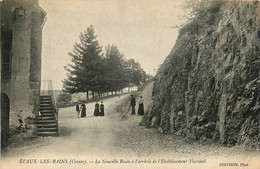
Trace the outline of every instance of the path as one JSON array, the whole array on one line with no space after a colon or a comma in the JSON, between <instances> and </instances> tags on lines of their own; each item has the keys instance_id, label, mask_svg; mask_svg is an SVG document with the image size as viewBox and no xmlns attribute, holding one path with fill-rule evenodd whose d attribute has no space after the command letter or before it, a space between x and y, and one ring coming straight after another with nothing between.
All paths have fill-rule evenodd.
<instances>
[{"instance_id":1,"label":"path","mask_svg":"<svg viewBox=\"0 0 260 169\"><path fill-rule=\"evenodd\" d=\"M202 160L207 159L207 165L218 166L220 161L215 159L221 159L220 162L246 162L250 161L250 164L254 164L260 154L249 152L242 152L241 148L237 147L230 148L222 147L216 144L203 144L187 142L185 139L159 133L153 129L148 129L138 125L141 119L139 115L129 116L127 120L121 120L119 114L114 112L115 106L119 104L125 97L129 97L128 95L110 98L103 101L106 107L106 117L93 117L94 103L86 104L87 110L87 118L80 119L76 117L75 107L61 108L59 114L60 137L54 137L38 138L27 145L10 149L2 159L2 165L3 169L20 168L47 169L74 168L99 168L102 166L105 168L120 168L124 167L133 168L129 163L119 165L107 164L95 164L90 161L102 160L111 161L123 159L126 163L129 160L140 160L140 164L135 164L134 168L143 166L141 164L145 161L162 159L189 160L189 159ZM20 159L34 159L38 159L37 164L19 164ZM188 168L202 168L203 164L195 164ZM149 164L149 168L161 168L162 164L153 165ZM183 168L186 164L174 164L174 166ZM65 163L53 163L53 160L59 160ZM87 160L87 165L78 162ZM50 160L42 164L39 160ZM74 164L68 164L70 160L74 160ZM170 167L173 164L163 164ZM239 153L245 154L243 158Z\"/></svg>"},{"instance_id":2,"label":"path","mask_svg":"<svg viewBox=\"0 0 260 169\"><path fill-rule=\"evenodd\" d=\"M130 96L128 95L124 95L120 97L117 96L104 100L105 110L105 117L97 117L93 116L95 102L90 103L86 104L87 114L87 118L77 118L77 114L74 107L60 108L59 113L59 123L60 137L52 137L38 138L33 142L36 144L32 145L22 146L19 148L10 149L6 156L28 156L26 155L39 157L43 156L50 155L60 156L61 154L82 155L90 154L90 155L102 152L109 152L110 147L116 143L116 133L114 127L113 121L110 116L112 111L118 103L119 105L121 100L125 98ZM35 143L37 140L40 144Z\"/></svg>"}]
</instances>

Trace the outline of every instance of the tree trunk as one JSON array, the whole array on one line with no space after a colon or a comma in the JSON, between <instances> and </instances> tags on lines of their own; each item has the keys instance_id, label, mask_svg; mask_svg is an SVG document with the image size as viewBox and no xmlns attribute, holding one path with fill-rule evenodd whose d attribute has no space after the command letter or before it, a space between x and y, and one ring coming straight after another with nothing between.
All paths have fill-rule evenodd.
<instances>
[{"instance_id":1,"label":"tree trunk","mask_svg":"<svg viewBox=\"0 0 260 169\"><path fill-rule=\"evenodd\" d=\"M95 95L93 91L92 92L92 99L96 98L95 97Z\"/></svg>"},{"instance_id":2,"label":"tree trunk","mask_svg":"<svg viewBox=\"0 0 260 169\"><path fill-rule=\"evenodd\" d=\"M89 91L86 92L86 98L88 102L89 100Z\"/></svg>"}]
</instances>

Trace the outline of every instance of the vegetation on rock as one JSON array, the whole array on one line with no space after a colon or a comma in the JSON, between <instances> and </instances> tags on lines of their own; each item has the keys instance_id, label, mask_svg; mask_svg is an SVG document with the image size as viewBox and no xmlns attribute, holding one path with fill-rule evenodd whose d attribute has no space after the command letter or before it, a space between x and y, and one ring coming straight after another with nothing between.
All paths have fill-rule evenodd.
<instances>
[{"instance_id":1,"label":"vegetation on rock","mask_svg":"<svg viewBox=\"0 0 260 169\"><path fill-rule=\"evenodd\" d=\"M258 33L260 25L259 6L259 1L253 2L220 2L209 5L205 12L201 8L196 14L189 23L180 30L180 34L176 43L169 55L160 68L156 76L153 91L153 98L152 111L155 115L157 125L162 132L170 132L196 140L214 140L218 141L223 145L229 145L242 144L246 146L256 147L260 146L258 142L259 135L260 97L260 37Z\"/></svg>"}]
</instances>

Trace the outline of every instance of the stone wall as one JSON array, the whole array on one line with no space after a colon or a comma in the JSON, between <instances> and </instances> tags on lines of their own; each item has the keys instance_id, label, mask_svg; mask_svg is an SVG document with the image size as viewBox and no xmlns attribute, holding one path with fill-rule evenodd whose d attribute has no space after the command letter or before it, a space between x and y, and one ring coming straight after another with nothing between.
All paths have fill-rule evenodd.
<instances>
[{"instance_id":1,"label":"stone wall","mask_svg":"<svg viewBox=\"0 0 260 169\"><path fill-rule=\"evenodd\" d=\"M209 140L219 141L222 145L229 145L242 144L260 148L258 141L259 136L260 108L260 12L259 1L253 2L223 2L211 7L208 11L199 18L196 18L185 26L182 29L174 47L160 68L157 74L153 90L153 102L152 113L155 113L156 121L160 131L166 132L170 132L187 137L191 139L204 141Z\"/></svg>"},{"instance_id":2,"label":"stone wall","mask_svg":"<svg viewBox=\"0 0 260 169\"><path fill-rule=\"evenodd\" d=\"M10 79L2 79L1 84L1 92L5 93L10 98L10 129L11 133L14 133L20 125L19 119L23 120L23 128L25 136L35 136L36 132L36 124L38 112L39 102L41 71L41 43L42 25L45 13L33 0L23 0L19 1L9 0L1 4L1 12L2 26L12 31L12 48L11 71L11 75ZM17 13L17 8L20 12Z\"/></svg>"}]
</instances>

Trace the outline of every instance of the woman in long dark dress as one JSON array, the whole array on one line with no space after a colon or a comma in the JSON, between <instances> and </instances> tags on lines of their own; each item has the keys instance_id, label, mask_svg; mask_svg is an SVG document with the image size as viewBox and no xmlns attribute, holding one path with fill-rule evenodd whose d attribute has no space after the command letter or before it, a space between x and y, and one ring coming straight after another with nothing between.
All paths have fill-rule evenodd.
<instances>
[{"instance_id":1,"label":"woman in long dark dress","mask_svg":"<svg viewBox=\"0 0 260 169\"><path fill-rule=\"evenodd\" d=\"M97 101L95 105L94 116L99 116L100 112L99 114L99 105Z\"/></svg>"},{"instance_id":2,"label":"woman in long dark dress","mask_svg":"<svg viewBox=\"0 0 260 169\"><path fill-rule=\"evenodd\" d=\"M101 101L100 108L100 116L104 116L104 106L103 101Z\"/></svg>"},{"instance_id":3,"label":"woman in long dark dress","mask_svg":"<svg viewBox=\"0 0 260 169\"><path fill-rule=\"evenodd\" d=\"M144 115L144 106L143 101L144 101L142 96L141 95L139 101L138 114L140 115Z\"/></svg>"},{"instance_id":4,"label":"woman in long dark dress","mask_svg":"<svg viewBox=\"0 0 260 169\"><path fill-rule=\"evenodd\" d=\"M86 107L84 103L81 105L81 117L86 117Z\"/></svg>"}]
</instances>

